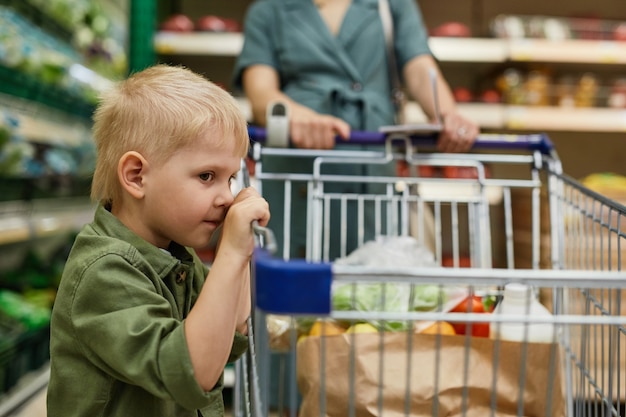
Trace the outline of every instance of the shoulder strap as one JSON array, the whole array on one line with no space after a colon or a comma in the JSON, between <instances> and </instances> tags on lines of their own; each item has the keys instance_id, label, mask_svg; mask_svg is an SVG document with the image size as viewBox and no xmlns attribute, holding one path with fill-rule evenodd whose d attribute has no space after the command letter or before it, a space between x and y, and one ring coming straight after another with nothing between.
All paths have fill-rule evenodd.
<instances>
[{"instance_id":1,"label":"shoulder strap","mask_svg":"<svg viewBox=\"0 0 626 417\"><path fill-rule=\"evenodd\" d=\"M392 100L396 110L396 122L401 123L402 109L404 101L404 94L400 80L397 67L394 43L394 31L393 18L390 11L389 0L379 0L378 3L380 16L384 32L388 64L391 84Z\"/></svg>"}]
</instances>

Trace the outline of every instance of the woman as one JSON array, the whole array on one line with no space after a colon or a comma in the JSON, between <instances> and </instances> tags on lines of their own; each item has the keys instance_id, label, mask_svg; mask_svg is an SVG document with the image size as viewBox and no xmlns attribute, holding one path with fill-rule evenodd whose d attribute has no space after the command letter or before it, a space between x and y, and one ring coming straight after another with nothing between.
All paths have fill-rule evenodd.
<instances>
[{"instance_id":1,"label":"woman","mask_svg":"<svg viewBox=\"0 0 626 417\"><path fill-rule=\"evenodd\" d=\"M283 101L289 108L290 137L295 147L323 149L334 148L336 135L348 140L351 129L372 131L394 123L395 109L391 99L391 76L387 62L385 38L377 0L257 0L248 10L244 25L245 42L235 68L235 86L242 88L251 104L254 124L266 124L266 110L269 102ZM409 94L422 108L429 119L436 121L435 101L438 105L444 127L438 141L438 150L446 152L463 152L469 150L479 131L478 126L458 113L450 88L442 76L428 45L428 36L415 0L388 0L394 27L394 49L400 76ZM268 158L264 163L264 168L288 172L309 171L302 163ZM358 166L361 175L394 175L393 167ZM304 232L300 226L292 229L292 237L301 250L291 251L291 255L303 256ZM280 188L264 186L264 193L272 206L283 199ZM280 234L282 227L282 217L274 209L270 226ZM434 99L430 76L433 71L436 75L438 98ZM354 174L357 167L335 167L336 173ZM352 192L343 185L339 192ZM291 211L297 212L297 204Z\"/></svg>"}]
</instances>

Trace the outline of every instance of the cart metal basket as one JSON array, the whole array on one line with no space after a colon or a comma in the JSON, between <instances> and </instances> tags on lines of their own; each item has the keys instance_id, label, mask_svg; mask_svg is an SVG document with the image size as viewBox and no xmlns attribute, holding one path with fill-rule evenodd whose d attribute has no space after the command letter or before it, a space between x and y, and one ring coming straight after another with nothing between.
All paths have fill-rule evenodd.
<instances>
[{"instance_id":1,"label":"cart metal basket","mask_svg":"<svg viewBox=\"0 0 626 417\"><path fill-rule=\"evenodd\" d=\"M355 131L350 146L328 151L310 151L254 145L255 181L262 194L272 182L284 190L282 207L271 206L272 213L283 211L279 234L260 227L260 243L279 243L278 252L258 248L253 265L255 313L250 355L238 362L234 415L410 416L623 416L626 399L626 309L622 301L626 279L622 270L626 207L587 188L563 173L557 153L546 135L481 135L470 154L440 154L430 148L435 138L399 132L388 135ZM504 286L511 283L529 285L528 307L534 295L553 313L546 316L452 312L445 303L451 287L500 302ZM412 237L416 245L431 252L432 262L417 267L401 263L389 265L345 261L360 248L379 237ZM492 330L511 324L521 325L527 338L533 325L550 325L552 339L544 344L526 338L515 342L471 335L471 328L487 323ZM385 166L395 168L400 161L409 168L409 176L336 175L328 166ZM371 323L377 330L371 334L307 335L313 322L351 326L358 323ZM310 172L271 172L262 164L267 156L293 159L299 167L309 166ZM443 321L467 325L466 335L423 334L426 324ZM306 226L306 256L301 259L292 259L293 231L299 221ZM427 309L413 308L417 288L435 287L436 303ZM429 177L422 174L444 167L463 168L464 178ZM360 287L378 287L377 300L365 309L358 300ZM399 289L408 295L408 308L387 306L390 291ZM349 289L340 308L336 299L339 286ZM306 212L292 209L299 196L306 201ZM263 130L251 130L252 139L263 142ZM276 337L275 319L286 325ZM377 143L381 146L365 149L360 145Z\"/></svg>"}]
</instances>

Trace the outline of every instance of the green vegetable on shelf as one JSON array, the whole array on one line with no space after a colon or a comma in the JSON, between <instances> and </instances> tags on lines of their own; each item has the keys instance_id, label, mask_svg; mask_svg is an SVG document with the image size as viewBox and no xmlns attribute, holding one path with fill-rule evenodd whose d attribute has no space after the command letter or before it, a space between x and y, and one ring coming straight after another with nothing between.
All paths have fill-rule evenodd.
<instances>
[{"instance_id":1,"label":"green vegetable on shelf","mask_svg":"<svg viewBox=\"0 0 626 417\"><path fill-rule=\"evenodd\" d=\"M32 330L42 328L48 325L50 321L51 311L50 309L36 305L26 300L26 298L20 294L9 290L0 290L0 309L4 314L21 322L27 329Z\"/></svg>"}]
</instances>

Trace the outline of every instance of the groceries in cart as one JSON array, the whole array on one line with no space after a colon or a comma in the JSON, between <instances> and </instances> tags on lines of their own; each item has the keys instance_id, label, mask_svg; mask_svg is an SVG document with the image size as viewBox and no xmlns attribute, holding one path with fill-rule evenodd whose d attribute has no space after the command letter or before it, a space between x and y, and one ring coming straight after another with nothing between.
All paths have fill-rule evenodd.
<instances>
[{"instance_id":1,"label":"groceries in cart","mask_svg":"<svg viewBox=\"0 0 626 417\"><path fill-rule=\"evenodd\" d=\"M366 242L347 256L336 260L335 265L365 268L383 275L376 280L354 278L351 282L332 282L332 309L336 317L311 319L308 336L299 336L296 350L296 379L301 399L298 416L348 416L352 409L356 416L405 415L428 416L432 415L561 416L565 400L562 394L562 370L554 324L445 321L418 320L419 314L436 313L515 315L552 316L539 301L532 286L514 283L506 285L495 306L491 297L475 295L473 284L438 284L436 275L422 281L400 282L384 279L384 270L421 269L445 274L443 268L437 264L432 253L413 238L404 236L380 236L375 240ZM520 389L520 380L524 385L524 414L516 414L520 399L514 393ZM384 318L386 314L396 314L398 318ZM499 411L490 415L490 407ZM342 311L349 315L341 319ZM369 314L379 318L367 319Z\"/></svg>"},{"instance_id":2,"label":"groceries in cart","mask_svg":"<svg viewBox=\"0 0 626 417\"><path fill-rule=\"evenodd\" d=\"M469 291L466 286L444 286L432 284L419 285L391 282L357 283L348 283L334 282L332 292L332 308L336 311L353 311L374 312L381 311L403 313L411 311L441 311L446 312L460 306L464 300L468 299ZM329 335L354 332L372 331L406 331L410 326L418 333L428 328L432 329L433 321L414 322L405 320L375 320L356 322L344 321L338 322L322 321L309 317L303 317L293 320L288 316L270 315L266 318L270 339L270 346L277 350L288 349L290 342L290 332L295 325L298 338L309 335ZM336 259L335 263L339 265L352 265L370 267L380 267L401 266L418 268L423 267L438 267L432 252L417 240L409 236L379 236L374 240L366 242L347 256Z\"/></svg>"}]
</instances>

